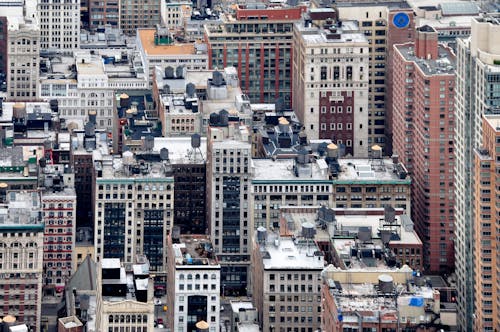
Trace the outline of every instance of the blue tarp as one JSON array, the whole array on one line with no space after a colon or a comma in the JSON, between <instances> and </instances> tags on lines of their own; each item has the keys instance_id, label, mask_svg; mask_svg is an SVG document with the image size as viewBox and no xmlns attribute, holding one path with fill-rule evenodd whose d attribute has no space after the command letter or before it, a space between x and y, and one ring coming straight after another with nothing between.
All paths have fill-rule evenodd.
<instances>
[{"instance_id":1,"label":"blue tarp","mask_svg":"<svg viewBox=\"0 0 500 332\"><path fill-rule=\"evenodd\" d=\"M411 306L422 307L424 304L424 299L420 297L412 297L411 299L410 297L409 306Z\"/></svg>"}]
</instances>

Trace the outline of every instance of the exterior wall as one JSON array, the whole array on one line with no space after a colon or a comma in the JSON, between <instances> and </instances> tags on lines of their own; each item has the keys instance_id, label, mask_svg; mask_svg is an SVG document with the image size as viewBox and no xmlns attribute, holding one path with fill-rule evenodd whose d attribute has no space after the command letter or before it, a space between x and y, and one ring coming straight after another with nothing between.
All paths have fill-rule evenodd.
<instances>
[{"instance_id":1,"label":"exterior wall","mask_svg":"<svg viewBox=\"0 0 500 332\"><path fill-rule=\"evenodd\" d=\"M293 23L301 17L295 18L297 9L266 9L253 11L247 10L238 14L234 20L226 20L220 25L205 27L205 39L208 45L208 51L210 68L223 68L234 65L238 71L238 77L242 91L249 96L252 103L274 103L277 98L283 97L287 107L291 107L292 97L291 79L292 75L292 35ZM257 19L248 20L248 16L260 17L269 16L267 20ZM284 17L290 13L289 18Z\"/></svg>"},{"instance_id":2,"label":"exterior wall","mask_svg":"<svg viewBox=\"0 0 500 332\"><path fill-rule=\"evenodd\" d=\"M2 73L7 74L8 48L8 26L7 17L3 16L0 16L0 73Z\"/></svg>"},{"instance_id":3,"label":"exterior wall","mask_svg":"<svg viewBox=\"0 0 500 332\"><path fill-rule=\"evenodd\" d=\"M73 264L74 259L76 220L76 196L73 190L73 195L65 194L55 196L52 193L47 196L42 195L42 199L43 213L45 222L44 239L44 269L45 273L44 286L55 286L61 290L76 268Z\"/></svg>"},{"instance_id":4,"label":"exterior wall","mask_svg":"<svg viewBox=\"0 0 500 332\"><path fill-rule=\"evenodd\" d=\"M120 0L106 0L102 1L88 0L89 16L89 28L94 30L100 27L104 27L104 25L109 24L113 27L120 28L120 18L119 14L120 6Z\"/></svg>"},{"instance_id":5,"label":"exterior wall","mask_svg":"<svg viewBox=\"0 0 500 332\"><path fill-rule=\"evenodd\" d=\"M473 222L474 232L474 265L475 275L474 289L476 294L474 304L476 309L475 313L474 330L481 331L492 331L500 326L500 320L498 316L500 303L497 297L499 290L499 283L494 272L498 266L498 260L496 253L495 239L498 235L499 231L495 224L495 219L494 215L498 215L498 209L495 203L498 197L496 188L499 184L500 179L496 174L496 162L500 157L496 150L500 145L500 133L497 126L493 127L487 120L487 115L483 119L483 148L475 151L474 162L474 211L477 211ZM495 119L491 118L492 122L498 121L498 116Z\"/></svg>"},{"instance_id":6,"label":"exterior wall","mask_svg":"<svg viewBox=\"0 0 500 332\"><path fill-rule=\"evenodd\" d=\"M389 246L393 251L397 259L401 261L402 263L408 265L412 269L416 271L423 271L424 267L423 262L424 264L423 255L423 244L416 245L406 244L389 243Z\"/></svg>"},{"instance_id":7,"label":"exterior wall","mask_svg":"<svg viewBox=\"0 0 500 332\"><path fill-rule=\"evenodd\" d=\"M425 269L431 271L451 271L454 266L454 245L453 241L454 225L454 199L453 195L454 185L454 109L453 105L455 78L454 74L424 73L415 61L407 59L395 45L394 70L401 74L393 77L394 96L393 111L394 140L393 149L400 157L412 176L412 216L418 233L424 244ZM437 49L431 51L432 45L437 48L437 42L428 45L431 49L426 49L425 53L437 54Z\"/></svg>"},{"instance_id":8,"label":"exterior wall","mask_svg":"<svg viewBox=\"0 0 500 332\"><path fill-rule=\"evenodd\" d=\"M235 140L235 137L228 137L229 128L209 128L207 154L207 212L210 234L218 260L221 264L221 268L223 295L245 295L249 286L248 269L250 262L251 247L250 234L252 227L248 202L250 191L251 167L250 169L251 145L247 139ZM228 126L234 126L231 122Z\"/></svg>"},{"instance_id":9,"label":"exterior wall","mask_svg":"<svg viewBox=\"0 0 500 332\"><path fill-rule=\"evenodd\" d=\"M332 195L333 189L332 182L328 180L322 181L324 183L310 183L306 180L302 181L292 180L289 181L285 180L274 183L271 181L257 181L253 180L249 205L253 228L256 229L260 226L270 229L273 228L278 229L280 220L280 208L285 205L306 206L317 206L321 205L328 206L332 206L334 196Z\"/></svg>"},{"instance_id":10,"label":"exterior wall","mask_svg":"<svg viewBox=\"0 0 500 332\"><path fill-rule=\"evenodd\" d=\"M51 0L42 0L38 5L38 13L40 17L41 41L40 49L56 49L65 52L69 52L79 49L80 39L80 1L73 0L62 2Z\"/></svg>"},{"instance_id":11,"label":"exterior wall","mask_svg":"<svg viewBox=\"0 0 500 332\"><path fill-rule=\"evenodd\" d=\"M411 207L411 179L397 181L384 183L357 181L334 181L334 207L339 208L380 208L388 205L397 208L403 208L406 214L410 215L412 210Z\"/></svg>"},{"instance_id":12,"label":"exterior wall","mask_svg":"<svg viewBox=\"0 0 500 332\"><path fill-rule=\"evenodd\" d=\"M105 178L97 178L95 189L95 259L104 258L119 258L126 263L133 263L134 256L139 254L148 256L151 271L166 271L166 251L167 237L173 225L172 221L174 197L173 178L146 178L142 179L126 178L109 179Z\"/></svg>"},{"instance_id":13,"label":"exterior wall","mask_svg":"<svg viewBox=\"0 0 500 332\"><path fill-rule=\"evenodd\" d=\"M92 200L92 169L93 165L92 158L92 153L78 152L72 151L71 156L70 154L72 168L75 173L75 189L77 197L76 219L78 220L78 226L92 226L94 221L92 214L93 207Z\"/></svg>"},{"instance_id":14,"label":"exterior wall","mask_svg":"<svg viewBox=\"0 0 500 332\"><path fill-rule=\"evenodd\" d=\"M95 249L93 244L83 245L76 244L75 247L74 258L73 265L75 269L84 261L87 256L89 256L94 260Z\"/></svg>"},{"instance_id":15,"label":"exterior wall","mask_svg":"<svg viewBox=\"0 0 500 332\"><path fill-rule=\"evenodd\" d=\"M130 1L120 0L120 29L122 29L125 34L132 36L136 34L136 30L140 28L152 28L161 23L161 15L160 0L142 0L133 3Z\"/></svg>"},{"instance_id":16,"label":"exterior wall","mask_svg":"<svg viewBox=\"0 0 500 332\"><path fill-rule=\"evenodd\" d=\"M8 44L7 53L8 57L7 68L7 101L34 101L38 99L39 64L40 42L40 30L33 25L21 23L14 28L8 30Z\"/></svg>"},{"instance_id":17,"label":"exterior wall","mask_svg":"<svg viewBox=\"0 0 500 332\"><path fill-rule=\"evenodd\" d=\"M3 317L15 311L15 316L18 322L26 323L35 332L40 332L41 320L41 312L43 261L43 225L34 225L23 229L0 227L0 233L2 236L0 242L0 277L2 284L0 291L3 295L0 299L0 313Z\"/></svg>"},{"instance_id":18,"label":"exterior wall","mask_svg":"<svg viewBox=\"0 0 500 332\"><path fill-rule=\"evenodd\" d=\"M368 107L368 93L369 49L366 41L334 42L320 42L312 44L305 41L296 24L294 28L293 81L293 104L299 118L304 125L308 139L331 139L334 143L346 145L346 153L359 157L368 157L368 134L369 130Z\"/></svg>"},{"instance_id":19,"label":"exterior wall","mask_svg":"<svg viewBox=\"0 0 500 332\"><path fill-rule=\"evenodd\" d=\"M365 35L369 41L369 66L370 70L369 74L369 78L368 123L368 146L377 144L383 147L384 154L390 154L390 136L386 138L386 128L391 120L390 109L389 103L392 98L388 95L390 80L392 70L390 64L392 44L405 42L413 39L414 19L412 11L407 8L403 9L389 8L385 5L369 4L351 5L346 6L339 4L337 8L340 20L357 20L359 23L359 28ZM399 12L405 12L410 14L410 21L407 27L400 29L396 28L392 22L393 15ZM391 134L391 127L387 129Z\"/></svg>"},{"instance_id":20,"label":"exterior wall","mask_svg":"<svg viewBox=\"0 0 500 332\"><path fill-rule=\"evenodd\" d=\"M455 169L456 179L455 183L456 203L455 207L456 215L456 259L457 289L464 290L463 292L457 292L458 324L458 331L468 331L473 330L474 296L474 274L483 272L474 271L472 264L472 256L474 245L472 221L475 217L473 198L473 181L474 171L473 164L474 150L482 147L482 139L481 116L489 109L494 109L500 107L499 103L493 92L499 90L499 65L494 64L493 59L500 56L498 45L494 40L498 34L499 24L490 18L483 19L472 19L471 38L467 39L457 39L457 90L455 103L456 107L456 145L457 161Z\"/></svg>"}]
</instances>

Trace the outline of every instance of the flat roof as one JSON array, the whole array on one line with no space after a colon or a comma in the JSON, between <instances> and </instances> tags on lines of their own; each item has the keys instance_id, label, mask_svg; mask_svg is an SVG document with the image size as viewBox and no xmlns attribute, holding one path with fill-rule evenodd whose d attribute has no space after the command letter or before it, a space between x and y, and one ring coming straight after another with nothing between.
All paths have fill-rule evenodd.
<instances>
[{"instance_id":1,"label":"flat roof","mask_svg":"<svg viewBox=\"0 0 500 332\"><path fill-rule=\"evenodd\" d=\"M405 60L406 61L414 62L420 69L424 74L428 76L439 75L454 75L456 66L456 60L450 49L445 47L439 43L438 48L438 59L423 59L416 57L415 52L415 48L414 44L403 44L401 45L397 45L395 46L399 51Z\"/></svg>"},{"instance_id":2,"label":"flat roof","mask_svg":"<svg viewBox=\"0 0 500 332\"><path fill-rule=\"evenodd\" d=\"M182 55L189 54L193 55L196 54L194 44L187 44L174 43L170 45L155 45L154 40L154 36L157 29L138 29L137 32L141 41L142 46L144 50L147 55Z\"/></svg>"},{"instance_id":3,"label":"flat roof","mask_svg":"<svg viewBox=\"0 0 500 332\"><path fill-rule=\"evenodd\" d=\"M402 179L394 172L395 166L390 158L372 159L362 159L340 158L338 160L340 167L337 180L334 182L340 182L345 180L354 181L371 181L375 180L403 182L411 182L408 174L405 179Z\"/></svg>"},{"instance_id":4,"label":"flat roof","mask_svg":"<svg viewBox=\"0 0 500 332\"><path fill-rule=\"evenodd\" d=\"M295 23L295 27L301 32L301 36L307 44L315 44L330 43L334 44L343 43L364 43L368 47L368 40L363 32L355 32L360 29L356 21L342 21L342 27L334 27L335 32L331 32L322 28L314 27L305 27L303 22ZM337 34L339 38L328 38L328 35L333 33Z\"/></svg>"},{"instance_id":5,"label":"flat roof","mask_svg":"<svg viewBox=\"0 0 500 332\"><path fill-rule=\"evenodd\" d=\"M194 268L198 269L203 268L208 268L212 269L217 268L221 268L215 257L215 252L209 237L202 235L181 235L179 239L179 243L173 243L172 245L175 258L175 263L178 268Z\"/></svg>"},{"instance_id":6,"label":"flat roof","mask_svg":"<svg viewBox=\"0 0 500 332\"><path fill-rule=\"evenodd\" d=\"M202 163L206 160L207 152L207 141L206 137L200 137L200 145L199 149L193 149L191 145L191 137L155 137L153 151L159 151L163 148L167 148L169 153L169 159L172 164L188 164L192 163L197 164Z\"/></svg>"},{"instance_id":7,"label":"flat roof","mask_svg":"<svg viewBox=\"0 0 500 332\"><path fill-rule=\"evenodd\" d=\"M255 309L252 302L250 301L231 301L230 303L232 311L238 313L240 309Z\"/></svg>"},{"instance_id":8,"label":"flat roof","mask_svg":"<svg viewBox=\"0 0 500 332\"><path fill-rule=\"evenodd\" d=\"M300 167L297 177L294 172L294 165L297 163L292 159L279 159L275 160L269 159L252 159L252 166L254 173L253 181L279 180L284 182L293 180L300 181L322 180L329 181L328 170L326 166L321 163L322 160L313 161Z\"/></svg>"},{"instance_id":9,"label":"flat roof","mask_svg":"<svg viewBox=\"0 0 500 332\"><path fill-rule=\"evenodd\" d=\"M310 241L307 245L299 241L295 242L289 237L280 237L276 234L268 234L265 246L260 246L263 261L264 269L269 270L293 269L298 270L322 270L325 266L324 258L314 241Z\"/></svg>"}]
</instances>

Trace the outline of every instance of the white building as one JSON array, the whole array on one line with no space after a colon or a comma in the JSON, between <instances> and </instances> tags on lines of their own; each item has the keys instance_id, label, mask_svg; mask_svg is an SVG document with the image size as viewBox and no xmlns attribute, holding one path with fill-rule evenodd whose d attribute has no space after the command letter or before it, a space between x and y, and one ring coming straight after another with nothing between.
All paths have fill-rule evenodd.
<instances>
[{"instance_id":1,"label":"white building","mask_svg":"<svg viewBox=\"0 0 500 332\"><path fill-rule=\"evenodd\" d=\"M368 157L368 97L369 45L365 35L360 32L357 23L353 21L344 21L341 26L333 25L318 27L298 23L294 24L293 88L294 108L305 129L308 139L330 139L336 144L345 145L347 153L357 157Z\"/></svg>"},{"instance_id":2,"label":"white building","mask_svg":"<svg viewBox=\"0 0 500 332\"><path fill-rule=\"evenodd\" d=\"M24 101L37 100L39 95L38 92L39 68L40 38L40 29L36 18L8 17L8 27L7 74L7 100L12 101Z\"/></svg>"},{"instance_id":3,"label":"white building","mask_svg":"<svg viewBox=\"0 0 500 332\"><path fill-rule=\"evenodd\" d=\"M111 130L113 126L113 112L115 104L115 90L139 90L147 88L147 76L138 53L119 51L112 51L106 52L101 55L92 55L89 51L75 52L75 57L65 57L44 59L44 64L45 71L40 81L41 91L40 96L45 99L58 99L60 117L66 119L66 123L74 123L79 129L83 129L83 123L87 122L89 113L93 111L96 115L96 128Z\"/></svg>"},{"instance_id":4,"label":"white building","mask_svg":"<svg viewBox=\"0 0 500 332\"><path fill-rule=\"evenodd\" d=\"M40 49L51 49L60 51L64 53L69 53L79 49L80 39L80 1L76 0L71 0L62 2L55 0L44 0L38 3L38 16L40 21L41 39Z\"/></svg>"},{"instance_id":5,"label":"white building","mask_svg":"<svg viewBox=\"0 0 500 332\"><path fill-rule=\"evenodd\" d=\"M497 92L500 88L500 47L496 41L500 33L500 20L498 16L491 15L483 18L473 18L471 29L471 37L466 39L457 39L456 95L455 102L456 107L455 164L454 174L456 174L455 185L455 223L456 227L455 236L455 262L457 278L457 289L464 290L457 293L459 331L472 331L472 319L474 307L473 301L474 297L473 288L474 273L481 273L481 271L473 271L472 261L474 245L472 235L474 214L479 212L472 209L474 200L473 189L474 169L473 165L474 151L482 147L482 115L486 113L497 113L500 108L500 102ZM484 293L480 295L484 301L497 301Z\"/></svg>"},{"instance_id":6,"label":"white building","mask_svg":"<svg viewBox=\"0 0 500 332\"><path fill-rule=\"evenodd\" d=\"M179 236L174 232L169 239L169 276L167 282L167 297L169 312L167 322L172 331L184 332L197 330L195 326L200 320L209 323L209 332L219 331L220 309L220 265L217 261L209 237L205 236L187 235Z\"/></svg>"},{"instance_id":7,"label":"white building","mask_svg":"<svg viewBox=\"0 0 500 332\"><path fill-rule=\"evenodd\" d=\"M248 128L232 122L227 123L227 117L223 124L209 127L207 161L207 190L208 200L207 205L208 211L210 235L213 242L216 255L222 267L222 279L223 295L245 295L249 284L248 270L250 263L251 243L250 238L252 231L249 202L251 179L251 153L250 134Z\"/></svg>"}]
</instances>

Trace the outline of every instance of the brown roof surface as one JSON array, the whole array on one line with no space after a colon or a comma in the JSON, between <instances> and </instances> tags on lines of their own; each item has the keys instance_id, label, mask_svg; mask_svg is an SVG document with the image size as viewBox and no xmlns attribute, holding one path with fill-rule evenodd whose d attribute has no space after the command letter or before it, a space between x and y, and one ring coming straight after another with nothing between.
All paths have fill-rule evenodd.
<instances>
[{"instance_id":1,"label":"brown roof surface","mask_svg":"<svg viewBox=\"0 0 500 332\"><path fill-rule=\"evenodd\" d=\"M171 45L161 45L159 46L154 44L154 37L155 29L140 29L138 31L141 42L144 49L147 55L170 55L191 54L195 54L194 44L183 44L175 43Z\"/></svg>"}]
</instances>

